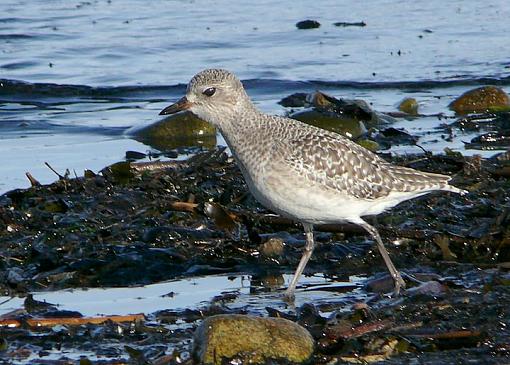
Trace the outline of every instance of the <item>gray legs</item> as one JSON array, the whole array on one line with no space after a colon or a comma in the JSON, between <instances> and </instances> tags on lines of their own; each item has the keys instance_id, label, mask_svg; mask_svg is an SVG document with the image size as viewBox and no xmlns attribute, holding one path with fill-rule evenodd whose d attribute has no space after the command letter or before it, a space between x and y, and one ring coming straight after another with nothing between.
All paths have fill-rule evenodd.
<instances>
[{"instance_id":1,"label":"gray legs","mask_svg":"<svg viewBox=\"0 0 510 365\"><path fill-rule=\"evenodd\" d=\"M400 274L392 262L376 228L370 225L361 219L359 221L351 222L361 226L376 240L378 249L394 281L395 286L394 291L395 295L399 294L401 288L405 288L405 283ZM295 290L299 279L305 268L313 252L314 246L313 225L309 224L303 224L306 237L306 243L302 257L297 268L289 286L285 292L285 296L288 300L293 301Z\"/></svg>"},{"instance_id":2,"label":"gray legs","mask_svg":"<svg viewBox=\"0 0 510 365\"><path fill-rule=\"evenodd\" d=\"M295 291L298 281L308 262L313 252L314 246L313 229L313 225L303 223L305 233L306 237L306 243L302 257L293 277L290 284L285 293L285 297L290 300L293 300Z\"/></svg>"},{"instance_id":3,"label":"gray legs","mask_svg":"<svg viewBox=\"0 0 510 365\"><path fill-rule=\"evenodd\" d=\"M400 293L400 289L405 287L405 283L400 274L393 264L385 247L376 228L370 225L364 221L360 219L359 221L354 222L362 227L376 240L378 249L394 281L395 286L394 290L394 294L397 295Z\"/></svg>"}]
</instances>

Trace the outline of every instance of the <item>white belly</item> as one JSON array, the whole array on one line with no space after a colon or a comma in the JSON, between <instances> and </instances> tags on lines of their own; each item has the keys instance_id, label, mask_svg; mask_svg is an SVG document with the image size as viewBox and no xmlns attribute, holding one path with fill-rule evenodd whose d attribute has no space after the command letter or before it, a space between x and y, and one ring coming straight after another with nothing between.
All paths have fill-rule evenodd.
<instances>
[{"instance_id":1,"label":"white belly","mask_svg":"<svg viewBox=\"0 0 510 365\"><path fill-rule=\"evenodd\" d=\"M260 203L274 212L297 221L315 224L332 224L344 222L358 222L361 216L376 215L404 201L428 193L426 192L411 192L401 193L397 192L391 193L387 196L372 200L358 199L348 195L344 192L335 190L318 184L311 183L304 179L298 179L294 176L286 176L282 174L270 174L260 177L251 177L243 171L248 186L251 192Z\"/></svg>"},{"instance_id":2,"label":"white belly","mask_svg":"<svg viewBox=\"0 0 510 365\"><path fill-rule=\"evenodd\" d=\"M337 192L322 187L316 184L309 184L302 180L290 179L280 175L276 175L253 179L249 176L245 176L248 187L256 199L263 205L269 209L283 216L293 219L297 221L315 224L336 223L354 220L355 217L359 217L362 211L366 209L366 204L358 202L345 194Z\"/></svg>"}]
</instances>

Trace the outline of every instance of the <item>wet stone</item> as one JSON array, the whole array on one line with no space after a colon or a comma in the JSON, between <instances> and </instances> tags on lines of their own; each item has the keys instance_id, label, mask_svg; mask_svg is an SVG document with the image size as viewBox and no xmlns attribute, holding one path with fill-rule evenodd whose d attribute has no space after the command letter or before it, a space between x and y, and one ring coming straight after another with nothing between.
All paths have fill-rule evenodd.
<instances>
[{"instance_id":1,"label":"wet stone","mask_svg":"<svg viewBox=\"0 0 510 365\"><path fill-rule=\"evenodd\" d=\"M216 129L210 124L196 117L190 112L183 112L166 117L152 124L132 132L133 137L141 142L146 144L161 151L166 151L185 146L204 146L212 149L216 144Z\"/></svg>"},{"instance_id":2,"label":"wet stone","mask_svg":"<svg viewBox=\"0 0 510 365\"><path fill-rule=\"evenodd\" d=\"M126 159L133 160L143 159L148 156L144 153L136 151L126 151L125 155Z\"/></svg>"},{"instance_id":3,"label":"wet stone","mask_svg":"<svg viewBox=\"0 0 510 365\"><path fill-rule=\"evenodd\" d=\"M267 241L263 243L260 247L260 250L263 255L270 258L273 257L278 257L282 255L284 251L285 244L281 238L272 237Z\"/></svg>"},{"instance_id":4,"label":"wet stone","mask_svg":"<svg viewBox=\"0 0 510 365\"><path fill-rule=\"evenodd\" d=\"M344 115L340 115L332 112L327 112L310 109L308 110L297 112L292 114L291 117L298 120L311 125L341 134L349 138L356 138L366 133L367 129L362 121Z\"/></svg>"},{"instance_id":5,"label":"wet stone","mask_svg":"<svg viewBox=\"0 0 510 365\"><path fill-rule=\"evenodd\" d=\"M400 102L397 109L407 114L415 116L418 115L418 111L419 105L416 99L414 98L405 98Z\"/></svg>"},{"instance_id":6,"label":"wet stone","mask_svg":"<svg viewBox=\"0 0 510 365\"><path fill-rule=\"evenodd\" d=\"M209 317L203 321L197 329L194 336L193 353L196 362L203 364L223 364L223 361L238 361L242 363L263 364L271 360L299 364L309 360L314 350L314 342L307 330L295 323L282 318L263 318L245 315L218 315Z\"/></svg>"},{"instance_id":7,"label":"wet stone","mask_svg":"<svg viewBox=\"0 0 510 365\"><path fill-rule=\"evenodd\" d=\"M473 89L466 92L449 104L450 109L454 110L458 114L464 114L495 111L508 111L510 108L510 99L504 90L495 86L484 86L479 88Z\"/></svg>"},{"instance_id":8,"label":"wet stone","mask_svg":"<svg viewBox=\"0 0 510 365\"><path fill-rule=\"evenodd\" d=\"M304 20L297 23L296 22L296 27L299 29L313 29L318 28L320 27L320 23L318 21L312 20Z\"/></svg>"}]
</instances>

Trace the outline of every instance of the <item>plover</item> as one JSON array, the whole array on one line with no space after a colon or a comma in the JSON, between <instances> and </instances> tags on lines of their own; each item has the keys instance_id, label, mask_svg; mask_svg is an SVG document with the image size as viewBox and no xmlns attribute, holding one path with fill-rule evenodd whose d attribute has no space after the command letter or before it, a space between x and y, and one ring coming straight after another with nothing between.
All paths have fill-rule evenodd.
<instances>
[{"instance_id":1,"label":"plover","mask_svg":"<svg viewBox=\"0 0 510 365\"><path fill-rule=\"evenodd\" d=\"M376 228L366 222L362 217L378 214L404 201L438 190L462 193L463 191L448 184L449 176L424 172L391 164L345 137L289 118L264 114L255 107L238 78L231 72L220 69L207 69L195 75L188 84L185 97L162 110L160 116L188 110L200 118L216 126L228 145L243 174L250 191L259 202L272 211L299 222L303 225L306 238L304 252L293 277L285 293L288 298L293 298L298 281L314 249L313 226L319 224L333 224L348 222L361 226L372 236L394 281L395 295L406 285L392 262Z\"/></svg>"}]
</instances>

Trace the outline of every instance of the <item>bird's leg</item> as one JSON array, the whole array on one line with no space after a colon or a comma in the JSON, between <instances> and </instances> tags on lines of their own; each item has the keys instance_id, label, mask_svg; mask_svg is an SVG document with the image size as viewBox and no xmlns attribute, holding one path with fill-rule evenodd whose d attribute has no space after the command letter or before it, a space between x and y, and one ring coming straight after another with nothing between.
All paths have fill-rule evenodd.
<instances>
[{"instance_id":1,"label":"bird's leg","mask_svg":"<svg viewBox=\"0 0 510 365\"><path fill-rule=\"evenodd\" d=\"M299 279L307 264L313 252L314 246L313 225L309 224L303 224L306 237L306 243L302 257L297 268L289 286L288 287L285 293L285 297L289 300L293 302L295 290Z\"/></svg>"},{"instance_id":2,"label":"bird's leg","mask_svg":"<svg viewBox=\"0 0 510 365\"><path fill-rule=\"evenodd\" d=\"M384 245L376 228L370 225L361 219L360 221L355 222L361 226L376 240L378 249L394 281L395 286L394 293L396 296L399 295L401 288L405 288L406 284L398 270L395 267Z\"/></svg>"}]
</instances>

